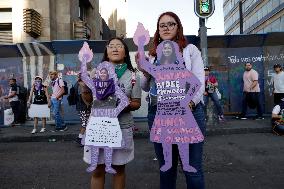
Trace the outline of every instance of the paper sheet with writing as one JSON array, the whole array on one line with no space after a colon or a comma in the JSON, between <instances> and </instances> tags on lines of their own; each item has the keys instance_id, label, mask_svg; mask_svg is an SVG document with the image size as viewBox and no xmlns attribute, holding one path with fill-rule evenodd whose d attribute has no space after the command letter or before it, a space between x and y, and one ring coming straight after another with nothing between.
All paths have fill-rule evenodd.
<instances>
[{"instance_id":1,"label":"paper sheet with writing","mask_svg":"<svg viewBox=\"0 0 284 189\"><path fill-rule=\"evenodd\" d=\"M106 146L111 147L121 147L122 138L122 134L118 120L118 118L100 117L93 117L91 116L89 120L88 127L87 125L86 132L85 145L88 145L102 147Z\"/></svg>"}]
</instances>

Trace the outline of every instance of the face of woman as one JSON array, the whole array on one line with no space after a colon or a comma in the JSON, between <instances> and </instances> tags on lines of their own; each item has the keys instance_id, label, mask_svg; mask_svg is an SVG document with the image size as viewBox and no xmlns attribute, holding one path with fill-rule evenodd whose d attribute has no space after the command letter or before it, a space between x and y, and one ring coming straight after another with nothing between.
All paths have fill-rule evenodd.
<instances>
[{"instance_id":1,"label":"face of woman","mask_svg":"<svg viewBox=\"0 0 284 189\"><path fill-rule=\"evenodd\" d=\"M102 81L104 81L108 80L109 77L108 72L106 69L101 69L103 70L100 70L99 76Z\"/></svg>"},{"instance_id":2,"label":"face of woman","mask_svg":"<svg viewBox=\"0 0 284 189\"><path fill-rule=\"evenodd\" d=\"M162 40L172 40L176 38L178 30L178 27L177 23L174 18L168 15L163 15L159 21L158 25L159 29L159 34Z\"/></svg>"},{"instance_id":3,"label":"face of woman","mask_svg":"<svg viewBox=\"0 0 284 189\"><path fill-rule=\"evenodd\" d=\"M109 59L110 62L119 64L124 62L125 55L125 51L124 46L120 40L115 39L111 41L110 42L108 46L107 44L107 55Z\"/></svg>"},{"instance_id":4,"label":"face of woman","mask_svg":"<svg viewBox=\"0 0 284 189\"><path fill-rule=\"evenodd\" d=\"M39 79L36 79L35 82L35 84L39 84L38 85L42 83L43 82Z\"/></svg>"},{"instance_id":5,"label":"face of woman","mask_svg":"<svg viewBox=\"0 0 284 189\"><path fill-rule=\"evenodd\" d=\"M169 43L165 43L167 44L164 44L162 51L164 56L167 57L171 56L173 51L173 50L170 44Z\"/></svg>"}]
</instances>

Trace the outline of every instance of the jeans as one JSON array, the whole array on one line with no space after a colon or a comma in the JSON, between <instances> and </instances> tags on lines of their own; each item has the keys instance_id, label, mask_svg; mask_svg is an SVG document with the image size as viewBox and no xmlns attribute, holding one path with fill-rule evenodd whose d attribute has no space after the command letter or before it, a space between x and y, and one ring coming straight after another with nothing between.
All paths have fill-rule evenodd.
<instances>
[{"instance_id":1,"label":"jeans","mask_svg":"<svg viewBox=\"0 0 284 189\"><path fill-rule=\"evenodd\" d=\"M284 98L284 93L274 93L274 105L277 105L281 103L282 102L281 99Z\"/></svg>"},{"instance_id":2,"label":"jeans","mask_svg":"<svg viewBox=\"0 0 284 189\"><path fill-rule=\"evenodd\" d=\"M223 110L222 108L216 92L212 92L214 93L208 93L208 95L206 96L204 96L205 112L206 112L207 107L209 99L209 97L210 97L214 104L217 110L219 116L223 115Z\"/></svg>"},{"instance_id":3,"label":"jeans","mask_svg":"<svg viewBox=\"0 0 284 189\"><path fill-rule=\"evenodd\" d=\"M51 103L52 113L53 111L55 121L56 129L62 129L63 127L64 122L60 113L61 107L61 100L58 100L54 98L51 98Z\"/></svg>"},{"instance_id":4,"label":"jeans","mask_svg":"<svg viewBox=\"0 0 284 189\"><path fill-rule=\"evenodd\" d=\"M204 189L205 187L204 177L202 167L203 143L203 142L195 144L189 144L189 151L190 157L189 161L190 165L194 167L197 171L196 173L190 172L184 172L185 178L186 176L187 189ZM176 189L177 169L178 162L179 156L177 145L173 144L172 153L173 159L172 168L165 172L160 171L160 189ZM204 136L205 136L205 117L203 109L203 103L198 103L193 113L193 114ZM154 147L157 158L159 162L159 167L164 166L165 160L164 162L162 143L154 143ZM148 121L149 129L151 129L155 117L157 106L149 106L148 111Z\"/></svg>"},{"instance_id":5,"label":"jeans","mask_svg":"<svg viewBox=\"0 0 284 189\"><path fill-rule=\"evenodd\" d=\"M254 94L254 98L257 98L254 100L256 100L257 116L260 117L264 116L263 115L262 108L262 106L260 102L260 94L259 92L255 92ZM247 97L248 93L246 92L243 93L242 104L242 110L241 117L245 117L246 115L247 109L248 99Z\"/></svg>"},{"instance_id":6,"label":"jeans","mask_svg":"<svg viewBox=\"0 0 284 189\"><path fill-rule=\"evenodd\" d=\"M11 100L10 105L12 109L12 111L14 115L14 122L17 123L20 121L20 101L12 101Z\"/></svg>"}]
</instances>

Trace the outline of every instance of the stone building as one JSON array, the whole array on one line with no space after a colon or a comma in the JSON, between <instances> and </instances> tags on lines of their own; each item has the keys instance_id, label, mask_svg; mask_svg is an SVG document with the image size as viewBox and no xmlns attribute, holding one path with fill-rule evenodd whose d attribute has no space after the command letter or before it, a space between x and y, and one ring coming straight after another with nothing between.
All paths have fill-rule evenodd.
<instances>
[{"instance_id":1,"label":"stone building","mask_svg":"<svg viewBox=\"0 0 284 189\"><path fill-rule=\"evenodd\" d=\"M116 32L116 36L121 37L126 37L126 20L124 19L118 19L117 14L117 10L116 8L110 16L108 20L108 25L111 30L115 30Z\"/></svg>"},{"instance_id":2,"label":"stone building","mask_svg":"<svg viewBox=\"0 0 284 189\"><path fill-rule=\"evenodd\" d=\"M108 29L103 30L102 18L99 12L99 0L0 0L0 44L29 42L36 41L68 40L83 39L97 40L102 39L103 31L110 31ZM105 36L109 36L107 33Z\"/></svg>"}]
</instances>

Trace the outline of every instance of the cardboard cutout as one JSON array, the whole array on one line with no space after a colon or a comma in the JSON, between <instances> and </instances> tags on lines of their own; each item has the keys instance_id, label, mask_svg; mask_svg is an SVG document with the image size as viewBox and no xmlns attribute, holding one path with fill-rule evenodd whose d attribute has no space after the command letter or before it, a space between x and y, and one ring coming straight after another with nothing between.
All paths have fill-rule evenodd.
<instances>
[{"instance_id":1,"label":"cardboard cutout","mask_svg":"<svg viewBox=\"0 0 284 189\"><path fill-rule=\"evenodd\" d=\"M166 171L172 167L172 144L177 144L182 162L184 172L185 171L192 172L196 172L195 168L189 165L189 144L202 142L204 138L192 113L188 105L200 87L201 83L196 76L186 69L182 55L179 51L179 47L177 43L168 40L161 42L157 48L157 61L153 64L147 61L145 57L144 46L147 41L148 31L140 28L144 27L140 23L134 37L138 43L134 41L137 46L138 44L139 61L140 67L154 77L156 85L157 95L157 110L153 125L151 130L150 139L153 142L162 143L165 163L160 170L162 171Z\"/></svg>"},{"instance_id":2,"label":"cardboard cutout","mask_svg":"<svg viewBox=\"0 0 284 189\"><path fill-rule=\"evenodd\" d=\"M95 79L91 79L88 75L87 70L87 62L90 62L92 60L93 54L89 47L86 41L79 53L79 59L81 62L81 77L84 82L92 91L94 101L91 113L86 130L86 134L84 140L86 146L89 146L91 153L91 166L87 168L87 172L91 172L95 170L97 166L99 154L99 149L102 148L104 149L105 164L106 166L105 171L113 174L117 172L111 167L112 161L112 153L114 147L119 148L123 148L124 142L122 139L122 134L119 123L117 117L122 110L130 104L127 97L123 92L118 85L118 80L115 71L114 66L110 63L106 61L99 64L96 70L96 75Z\"/></svg>"}]
</instances>

